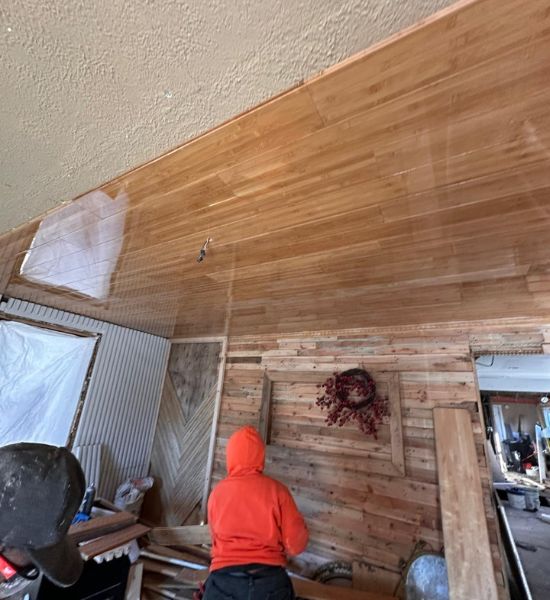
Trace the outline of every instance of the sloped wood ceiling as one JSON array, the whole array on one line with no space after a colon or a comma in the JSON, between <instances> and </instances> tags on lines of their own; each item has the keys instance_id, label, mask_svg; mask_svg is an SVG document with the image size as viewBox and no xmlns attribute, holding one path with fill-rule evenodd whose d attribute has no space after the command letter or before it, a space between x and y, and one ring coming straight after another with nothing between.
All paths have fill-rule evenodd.
<instances>
[{"instance_id":1,"label":"sloped wood ceiling","mask_svg":"<svg viewBox=\"0 0 550 600\"><path fill-rule=\"evenodd\" d=\"M1 238L0 289L8 294L168 336L229 333L245 334L524 316L550 316L550 251L547 234L550 216L550 10L547 0L479 0L461 3L421 25L327 71L320 76L66 206L42 221L33 222ZM200 249L207 238L212 238L204 261L196 262ZM33 250L20 268L34 236Z\"/></svg>"}]
</instances>

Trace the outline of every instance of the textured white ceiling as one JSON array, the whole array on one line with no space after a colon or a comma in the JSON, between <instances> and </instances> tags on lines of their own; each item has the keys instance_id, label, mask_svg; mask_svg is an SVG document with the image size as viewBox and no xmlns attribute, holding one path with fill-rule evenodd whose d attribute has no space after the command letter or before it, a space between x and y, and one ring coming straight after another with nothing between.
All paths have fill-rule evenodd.
<instances>
[{"instance_id":1,"label":"textured white ceiling","mask_svg":"<svg viewBox=\"0 0 550 600\"><path fill-rule=\"evenodd\" d=\"M0 13L0 232L19 224L185 142L199 134L357 52L452 3L452 0L188 0L53 0L41 3L34 0L1 0Z\"/></svg>"}]
</instances>

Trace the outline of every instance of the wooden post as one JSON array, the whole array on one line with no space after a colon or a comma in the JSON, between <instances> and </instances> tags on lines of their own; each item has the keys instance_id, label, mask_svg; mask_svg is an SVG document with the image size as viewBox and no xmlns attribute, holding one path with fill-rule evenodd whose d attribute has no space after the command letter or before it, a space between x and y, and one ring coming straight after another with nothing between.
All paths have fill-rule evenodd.
<instances>
[{"instance_id":1,"label":"wooden post","mask_svg":"<svg viewBox=\"0 0 550 600\"><path fill-rule=\"evenodd\" d=\"M214 458L219 419L220 415L223 386L227 353L228 337L214 338L208 341L222 341L222 346L220 352L220 357L218 371L218 376L214 410L208 455L207 464L205 471L205 478L201 508L201 520L206 523L207 517L207 505L214 463Z\"/></svg>"},{"instance_id":2,"label":"wooden post","mask_svg":"<svg viewBox=\"0 0 550 600\"><path fill-rule=\"evenodd\" d=\"M470 414L467 410L451 408L434 408L434 420L440 497L446 559L451 600L470 600L474 598L482 598L486 600L498 600L498 596L482 493L481 481L477 459Z\"/></svg>"},{"instance_id":3,"label":"wooden post","mask_svg":"<svg viewBox=\"0 0 550 600\"><path fill-rule=\"evenodd\" d=\"M270 443L271 423L272 397L272 382L267 371L264 373L261 404L259 422L259 434L266 446Z\"/></svg>"}]
</instances>

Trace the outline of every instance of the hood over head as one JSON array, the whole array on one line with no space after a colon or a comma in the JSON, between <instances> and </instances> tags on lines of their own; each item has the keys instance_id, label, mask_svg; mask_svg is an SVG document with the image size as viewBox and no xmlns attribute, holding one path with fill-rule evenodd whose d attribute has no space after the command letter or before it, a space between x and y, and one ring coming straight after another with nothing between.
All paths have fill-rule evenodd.
<instances>
[{"instance_id":1,"label":"hood over head","mask_svg":"<svg viewBox=\"0 0 550 600\"><path fill-rule=\"evenodd\" d=\"M265 446L261 438L256 429L251 426L247 426L240 429L231 436L228 442L226 453L227 472L230 476L257 473L263 472L265 460Z\"/></svg>"}]
</instances>

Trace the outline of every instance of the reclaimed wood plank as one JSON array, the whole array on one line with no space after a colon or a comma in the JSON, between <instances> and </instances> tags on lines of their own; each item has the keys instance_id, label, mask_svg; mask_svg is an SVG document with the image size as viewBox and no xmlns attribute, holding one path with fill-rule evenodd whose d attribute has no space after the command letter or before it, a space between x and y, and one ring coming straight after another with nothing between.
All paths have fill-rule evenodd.
<instances>
[{"instance_id":1,"label":"reclaimed wood plank","mask_svg":"<svg viewBox=\"0 0 550 600\"><path fill-rule=\"evenodd\" d=\"M470 416L468 411L460 409L436 408L434 414L440 494L445 548L451 600L466 600L475 597L482 597L488 600L494 600L498 598L497 588L492 561L483 497Z\"/></svg>"}]
</instances>

